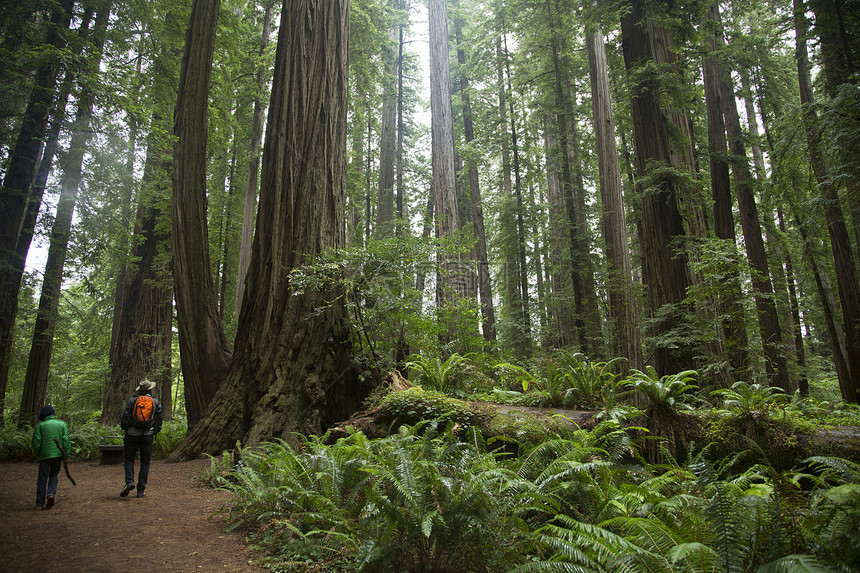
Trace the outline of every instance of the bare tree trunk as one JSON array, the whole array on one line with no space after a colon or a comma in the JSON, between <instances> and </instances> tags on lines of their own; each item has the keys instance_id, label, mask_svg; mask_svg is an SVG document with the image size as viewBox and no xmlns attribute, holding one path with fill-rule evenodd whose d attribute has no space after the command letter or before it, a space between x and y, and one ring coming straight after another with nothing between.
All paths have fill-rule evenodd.
<instances>
[{"instance_id":1,"label":"bare tree trunk","mask_svg":"<svg viewBox=\"0 0 860 573\"><path fill-rule=\"evenodd\" d=\"M18 253L19 241L29 204L36 201L32 187L33 178L48 128L48 116L53 104L57 86L57 75L60 68L60 57L53 58L36 70L34 83L27 109L23 118L16 143L12 149L0 192L0 354L0 374L5 382L8 377L8 362L12 339L12 333L17 313L17 301L21 280L16 269L22 266L27 253ZM66 44L65 37L70 25L73 0L61 0L51 12L51 21L45 42L46 48L60 52ZM21 242L20 247L29 246L29 242Z\"/></svg>"},{"instance_id":2,"label":"bare tree trunk","mask_svg":"<svg viewBox=\"0 0 860 573\"><path fill-rule=\"evenodd\" d=\"M398 27L393 24L389 30L389 40L383 47L383 57L386 75L383 79L382 108L379 165L379 173L375 237L381 238L394 236L394 189L397 134L397 110L398 94L396 80L399 76L399 59L395 57L393 47L399 41Z\"/></svg>"},{"instance_id":3,"label":"bare tree trunk","mask_svg":"<svg viewBox=\"0 0 860 573\"><path fill-rule=\"evenodd\" d=\"M84 155L90 142L92 132L90 126L95 95L84 85L79 96L77 115L72 127L72 136L68 150L62 162L63 172L60 195L54 220L37 316L34 327L34 334L26 371L18 422L19 427L35 425L40 408L44 405L47 388L64 268L72 226L72 219L81 181ZM95 73L100 64L110 12L110 0L101 0L95 23L94 40L94 52L88 60L88 73Z\"/></svg>"},{"instance_id":4,"label":"bare tree trunk","mask_svg":"<svg viewBox=\"0 0 860 573\"><path fill-rule=\"evenodd\" d=\"M344 245L343 217L345 196L348 15L349 0L296 0L283 6L263 158L258 228L248 278L248 289L240 314L236 348L227 379L208 412L171 458L182 459L232 448L239 439L245 444L276 438L293 439L296 432L314 434L357 411L368 389L361 387L351 360L349 337L345 324L346 308L332 292L295 294L290 286L290 271L312 261L323 250Z\"/></svg>"},{"instance_id":5,"label":"bare tree trunk","mask_svg":"<svg viewBox=\"0 0 860 573\"><path fill-rule=\"evenodd\" d=\"M429 0L430 77L433 189L435 206L436 238L455 240L461 228L459 213L454 154L453 113L449 89L450 73L448 50L447 6L445 0ZM440 312L449 311L453 300L466 295L459 255L453 261L440 252L438 262L443 274L437 279L437 305ZM447 334L456 339L456 331Z\"/></svg>"},{"instance_id":6,"label":"bare tree trunk","mask_svg":"<svg viewBox=\"0 0 860 573\"><path fill-rule=\"evenodd\" d=\"M172 378L170 361L172 329L172 289L169 234L165 232L165 219L168 215L161 210L159 197L169 192L157 182L168 180L165 176L170 171L170 156L155 135L150 135L141 185L144 189L137 213L130 260L125 277L123 305L116 310L119 324L114 361L111 366L111 375L102 410L102 423L108 425L117 424L126 402L142 379L147 378L157 382L156 395L162 400L163 416L167 401L171 402L170 387L165 385L165 381Z\"/></svg>"},{"instance_id":7,"label":"bare tree trunk","mask_svg":"<svg viewBox=\"0 0 860 573\"><path fill-rule=\"evenodd\" d=\"M603 205L602 223L606 248L609 300L611 316L612 350L614 355L626 357L630 368L642 369L644 365L639 330L639 313L636 303L622 191L622 183L615 137L615 125L613 116L604 41L601 30L597 29L589 33L586 40L590 74L595 133L597 148L601 200Z\"/></svg>"},{"instance_id":8,"label":"bare tree trunk","mask_svg":"<svg viewBox=\"0 0 860 573\"><path fill-rule=\"evenodd\" d=\"M174 134L177 138L174 149L173 224L174 282L178 321L180 353L185 390L185 404L190 428L200 419L225 378L229 350L218 311L210 260L207 223L206 158L209 84L220 0L194 0L185 44L176 109L174 116Z\"/></svg>"},{"instance_id":9,"label":"bare tree trunk","mask_svg":"<svg viewBox=\"0 0 860 573\"><path fill-rule=\"evenodd\" d=\"M254 225L260 157L259 150L262 137L262 119L265 109L263 103L259 97L255 97L252 126L250 160L243 205L243 214L234 310L237 318L241 309L242 299L245 289L245 280L250 259L254 232ZM262 56L268 45L269 36L271 32L271 24L275 0L270 0L265 7L260 46L259 55ZM257 74L257 85L261 92L265 84L264 66L260 65Z\"/></svg>"},{"instance_id":10,"label":"bare tree trunk","mask_svg":"<svg viewBox=\"0 0 860 573\"><path fill-rule=\"evenodd\" d=\"M661 375L693 368L695 352L688 340L681 344L678 338L688 325L689 306L685 302L687 288L691 285L692 279L683 245L686 234L678 202L679 186L677 178L657 176L652 169L658 166L693 172L692 152L689 141L675 144L670 136L671 132L688 133L689 125L681 112L666 108L659 97L661 76L640 73L633 89L631 105L636 165L640 180L649 180L649 188L645 190L643 181L638 185L641 196L641 248L644 278L652 323L650 334L653 353L653 365ZM672 40L667 30L657 25L650 4L637 0L621 20L624 56L627 69L632 71L644 66L670 67L675 65L675 56L672 52Z\"/></svg>"},{"instance_id":11,"label":"bare tree trunk","mask_svg":"<svg viewBox=\"0 0 860 573\"><path fill-rule=\"evenodd\" d=\"M547 192L549 231L549 253L547 261L550 272L551 295L548 301L548 308L550 327L550 344L556 348L565 348L573 344L575 319L573 315L574 306L571 300L571 284L572 280L568 226L569 222L565 209L565 204L559 169L561 154L555 132L555 122L553 117L545 120L544 135L544 145L547 162Z\"/></svg>"},{"instance_id":12,"label":"bare tree trunk","mask_svg":"<svg viewBox=\"0 0 860 573\"><path fill-rule=\"evenodd\" d=\"M476 240L475 251L475 257L477 265L478 283L482 316L482 330L485 341L493 343L496 339L495 310L492 298L492 292L487 250L486 237L479 183L477 163L473 157L469 157L467 161L469 193L471 204L471 217ZM457 46L457 55L461 70L460 77L460 87L463 110L464 136L467 146L475 140L473 114L471 107L469 81L465 68L466 62L465 53L462 47L462 21L458 18L455 22L455 30Z\"/></svg>"},{"instance_id":13,"label":"bare tree trunk","mask_svg":"<svg viewBox=\"0 0 860 573\"><path fill-rule=\"evenodd\" d=\"M860 400L860 333L860 289L851 249L851 243L836 190L822 150L815 112L811 106L814 102L809 70L806 42L806 24L802 0L795 0L796 52L801 101L806 110L805 115L807 142L811 163L822 197L825 201L825 213L835 267L841 309L844 327L847 371L847 376L839 378L842 397L845 401L856 403Z\"/></svg>"},{"instance_id":14,"label":"bare tree trunk","mask_svg":"<svg viewBox=\"0 0 860 573\"><path fill-rule=\"evenodd\" d=\"M782 337L773 289L753 187L753 181L746 152L742 129L731 78L715 60L712 67L719 83L723 117L727 131L732 170L748 261L750 269L760 331L766 362L767 373L772 385L780 387L788 394L792 391L787 362L782 350ZM709 19L719 28L721 19L716 3L709 12ZM718 31L714 36L714 48L719 49L725 45L722 33Z\"/></svg>"}]
</instances>

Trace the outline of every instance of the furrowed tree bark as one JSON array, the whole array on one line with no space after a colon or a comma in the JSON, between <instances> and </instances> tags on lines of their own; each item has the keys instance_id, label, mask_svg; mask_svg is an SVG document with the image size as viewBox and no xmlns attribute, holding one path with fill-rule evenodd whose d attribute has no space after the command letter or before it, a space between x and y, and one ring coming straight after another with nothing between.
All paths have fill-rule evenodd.
<instances>
[{"instance_id":1,"label":"furrowed tree bark","mask_svg":"<svg viewBox=\"0 0 860 573\"><path fill-rule=\"evenodd\" d=\"M597 147L600 193L603 206L602 221L608 270L608 285L612 335L611 346L614 356L627 357L629 368L642 369L644 365L639 330L639 314L636 302L622 190L621 176L615 137L615 129L604 41L601 30L595 29L589 32L586 39L590 76L595 136Z\"/></svg>"},{"instance_id":2,"label":"furrowed tree bark","mask_svg":"<svg viewBox=\"0 0 860 573\"><path fill-rule=\"evenodd\" d=\"M59 304L64 268L72 227L72 219L81 183L84 157L92 136L90 124L95 99L92 89L84 83L79 95L77 115L71 129L72 135L69 147L62 161L61 189L53 225L32 342L25 377L18 423L19 427L35 425L40 408L44 406L52 355L55 328L58 317ZM94 27L93 51L87 63L88 70L81 78L96 73L100 64L110 12L111 0L102 0L99 6Z\"/></svg>"},{"instance_id":3,"label":"furrowed tree bark","mask_svg":"<svg viewBox=\"0 0 860 573\"><path fill-rule=\"evenodd\" d=\"M395 166L397 143L397 108L398 96L397 83L400 61L395 55L394 47L399 41L399 28L393 22L389 29L389 39L382 48L384 65L384 71L382 101L381 133L379 147L379 172L375 237L380 238L388 238L394 236L394 203Z\"/></svg>"},{"instance_id":4,"label":"furrowed tree bark","mask_svg":"<svg viewBox=\"0 0 860 573\"><path fill-rule=\"evenodd\" d=\"M211 271L207 222L206 160L209 84L220 0L194 0L186 37L174 123L175 136L172 229L174 268L174 286L177 311L180 353L185 390L185 402L189 428L201 418L225 378L229 350L218 311L216 293Z\"/></svg>"},{"instance_id":5,"label":"furrowed tree bark","mask_svg":"<svg viewBox=\"0 0 860 573\"><path fill-rule=\"evenodd\" d=\"M233 447L238 440L245 444L278 438L294 441L295 433L314 434L357 411L368 389L361 386L352 362L350 336L346 326L346 309L335 292L296 292L290 285L290 271L310 261L323 250L344 245L348 24L349 0L296 0L283 5L262 164L258 223L234 352L227 378L207 413L192 430L170 459L184 459Z\"/></svg>"},{"instance_id":6,"label":"furrowed tree bark","mask_svg":"<svg viewBox=\"0 0 860 573\"><path fill-rule=\"evenodd\" d=\"M636 169L639 176L638 191L641 195L641 246L643 273L652 324L649 330L653 352L652 364L660 375L694 368L694 341L685 334L689 324L686 314L691 310L684 300L692 279L683 243L686 237L683 218L679 206L678 195L682 192L679 181L670 171L693 172L692 151L689 140L679 143L670 138L670 131L688 135L689 125L682 113L673 109L660 99L661 82L667 81L667 70L672 68L676 61L669 32L657 24L653 12L656 8L641 0L636 0L621 20L624 59L628 71L635 74L631 105ZM659 75L654 66L662 68Z\"/></svg>"}]
</instances>

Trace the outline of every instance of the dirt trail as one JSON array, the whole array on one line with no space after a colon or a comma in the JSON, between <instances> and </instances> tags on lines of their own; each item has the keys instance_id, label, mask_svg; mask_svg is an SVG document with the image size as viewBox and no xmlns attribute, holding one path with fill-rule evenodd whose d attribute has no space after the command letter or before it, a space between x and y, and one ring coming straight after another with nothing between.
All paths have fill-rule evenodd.
<instances>
[{"instance_id":1,"label":"dirt trail","mask_svg":"<svg viewBox=\"0 0 860 573\"><path fill-rule=\"evenodd\" d=\"M159 460L152 463L146 497L137 499L134 492L124 499L118 495L123 485L122 465L98 465L97 461L71 463L68 469L78 485L72 486L61 469L56 506L49 510L35 511L36 463L0 463L0 570L7 572L92 572L153 571L158 572L225 571L240 573L262 572L266 570L250 563L251 555L240 534L224 532L226 524L222 514L212 516L222 505L228 494L216 491L190 480L211 462L204 460L169 464Z\"/></svg>"}]
</instances>

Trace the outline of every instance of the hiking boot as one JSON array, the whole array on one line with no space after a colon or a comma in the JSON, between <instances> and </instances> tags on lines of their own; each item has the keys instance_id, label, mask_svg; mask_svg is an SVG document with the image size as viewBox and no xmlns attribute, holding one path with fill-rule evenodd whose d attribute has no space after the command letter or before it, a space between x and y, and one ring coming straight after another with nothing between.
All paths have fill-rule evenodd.
<instances>
[{"instance_id":1,"label":"hiking boot","mask_svg":"<svg viewBox=\"0 0 860 573\"><path fill-rule=\"evenodd\" d=\"M142 498L146 496L145 495L144 490L138 490L137 493L136 497L138 498Z\"/></svg>"},{"instance_id":2,"label":"hiking boot","mask_svg":"<svg viewBox=\"0 0 860 573\"><path fill-rule=\"evenodd\" d=\"M126 484L122 491L118 494L122 497L127 497L130 492L135 488L134 484Z\"/></svg>"},{"instance_id":3,"label":"hiking boot","mask_svg":"<svg viewBox=\"0 0 860 573\"><path fill-rule=\"evenodd\" d=\"M49 496L48 495L47 500L45 507L47 509L49 509L53 507L55 502L55 497L53 496Z\"/></svg>"}]
</instances>

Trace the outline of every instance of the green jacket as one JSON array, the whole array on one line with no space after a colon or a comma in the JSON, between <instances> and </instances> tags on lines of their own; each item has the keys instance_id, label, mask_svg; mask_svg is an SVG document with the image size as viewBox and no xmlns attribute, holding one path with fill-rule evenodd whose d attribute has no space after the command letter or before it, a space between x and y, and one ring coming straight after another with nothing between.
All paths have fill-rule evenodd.
<instances>
[{"instance_id":1,"label":"green jacket","mask_svg":"<svg viewBox=\"0 0 860 573\"><path fill-rule=\"evenodd\" d=\"M71 448L68 428L65 422L59 419L54 415L50 415L36 426L34 430L31 445L34 453L40 461L53 458L61 457L63 455L54 441L56 437L68 455Z\"/></svg>"}]
</instances>

